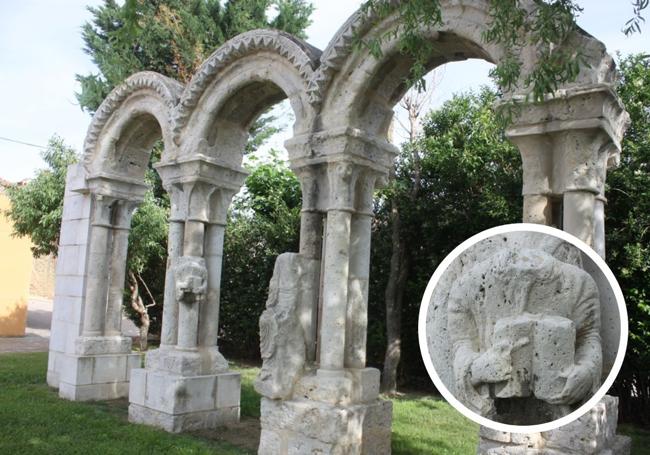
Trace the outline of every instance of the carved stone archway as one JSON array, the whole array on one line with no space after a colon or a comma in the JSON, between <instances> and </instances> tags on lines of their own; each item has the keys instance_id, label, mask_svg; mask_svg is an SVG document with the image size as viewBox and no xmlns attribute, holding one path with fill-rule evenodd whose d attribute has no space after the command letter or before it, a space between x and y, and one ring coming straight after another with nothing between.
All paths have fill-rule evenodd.
<instances>
[{"instance_id":1,"label":"carved stone archway","mask_svg":"<svg viewBox=\"0 0 650 455\"><path fill-rule=\"evenodd\" d=\"M265 30L249 31L227 42L206 60L186 87L150 72L135 75L111 93L94 118L86 145L84 166L72 170L67 184L48 381L69 399L94 399L124 396L130 374L130 419L174 431L213 427L239 418L239 375L230 371L217 347L220 277L226 210L247 174L240 166L250 124L268 107L287 97L296 115L293 138L286 142L291 167L299 177L303 192L300 251L278 257L266 309L261 319L263 368L255 386L262 396L260 453L390 453L391 403L379 398L379 371L365 366L372 195L386 180L398 150L386 138L395 105L408 88L404 82L413 62L399 51L398 38L384 41L380 60L353 44L355 37L391 36L386 33L400 24L397 13L381 20L359 11L344 24L323 53L287 33ZM578 78L537 105L526 105L506 133L520 149L524 165L524 221L557 225L585 240L604 255L604 182L607 168L617 162L627 115L613 90L614 64L601 42L579 31L571 44L582 48L587 61ZM166 148L157 167L172 202L161 348L147 354L145 369L137 368L115 321L123 278L130 211L144 193L143 174L151 144L162 136ZM421 31L435 45L428 69L453 61L476 57L495 63L505 54L499 46L481 41L489 21L488 0L442 0L442 25ZM505 447L503 453L516 453L524 447L535 448L557 438L557 434L519 437L483 432L483 447ZM535 66L536 50L531 46L519 50L524 57L523 77ZM607 437L593 434L599 450L609 449ZM109 373L114 362L125 362L114 376ZM570 431L589 431L587 420ZM507 92L506 98L523 98L527 93ZM616 409L608 401L606 412L615 417ZM66 241L81 232L91 232L87 237Z\"/></svg>"}]
</instances>

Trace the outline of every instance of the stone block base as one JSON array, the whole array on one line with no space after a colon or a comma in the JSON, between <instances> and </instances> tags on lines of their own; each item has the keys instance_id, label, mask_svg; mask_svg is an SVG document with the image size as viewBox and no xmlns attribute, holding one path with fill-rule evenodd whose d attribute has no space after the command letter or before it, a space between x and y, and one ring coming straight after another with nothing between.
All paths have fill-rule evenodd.
<instances>
[{"instance_id":1,"label":"stone block base","mask_svg":"<svg viewBox=\"0 0 650 455\"><path fill-rule=\"evenodd\" d=\"M129 421L160 428L173 433L214 428L239 421L240 407L240 373L230 372L199 376L182 376L167 372L144 369L132 370L129 397Z\"/></svg>"},{"instance_id":2,"label":"stone block base","mask_svg":"<svg viewBox=\"0 0 650 455\"><path fill-rule=\"evenodd\" d=\"M60 397L74 401L109 400L128 397L130 374L132 370L141 366L141 355L136 353L111 354L99 355L74 355L62 353L50 352L50 362L51 368L48 368L48 385L58 387Z\"/></svg>"},{"instance_id":3,"label":"stone block base","mask_svg":"<svg viewBox=\"0 0 650 455\"><path fill-rule=\"evenodd\" d=\"M568 455L573 454L596 455L629 455L631 444L629 438L616 435L618 412L618 399L606 395L595 407L580 418L572 423L552 431L542 433L524 434L497 432L481 426L478 453L480 455Z\"/></svg>"},{"instance_id":4,"label":"stone block base","mask_svg":"<svg viewBox=\"0 0 650 455\"><path fill-rule=\"evenodd\" d=\"M369 403L340 406L309 400L273 400L263 397L261 404L261 436L258 455L293 455L317 453L322 455L347 454L369 454L382 455L391 453L391 435L392 405L391 401L375 400Z\"/></svg>"}]
</instances>

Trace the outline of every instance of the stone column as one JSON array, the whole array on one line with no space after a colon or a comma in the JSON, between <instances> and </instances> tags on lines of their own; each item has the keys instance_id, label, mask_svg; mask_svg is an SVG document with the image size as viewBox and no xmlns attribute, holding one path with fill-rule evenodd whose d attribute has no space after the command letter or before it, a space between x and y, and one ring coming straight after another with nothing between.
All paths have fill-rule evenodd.
<instances>
[{"instance_id":1,"label":"stone column","mask_svg":"<svg viewBox=\"0 0 650 455\"><path fill-rule=\"evenodd\" d=\"M185 184L185 192L189 194L188 215L185 225L183 249L185 258L203 258L206 234L206 225L208 221L208 210L210 197L215 189L212 185L200 182ZM199 345L199 315L206 303L204 302L189 304L185 304L181 302L178 308L178 348L185 350L196 350Z\"/></svg>"},{"instance_id":2,"label":"stone column","mask_svg":"<svg viewBox=\"0 0 650 455\"><path fill-rule=\"evenodd\" d=\"M161 337L161 348L177 345L178 320L178 304L175 297L175 283L173 269L177 259L183 254L183 245L185 228L186 206L185 194L181 185L171 185L166 189L170 195L171 203L171 210L169 223L168 246L168 254L165 279L164 296Z\"/></svg>"},{"instance_id":3,"label":"stone column","mask_svg":"<svg viewBox=\"0 0 650 455\"><path fill-rule=\"evenodd\" d=\"M607 201L603 195L596 196L594 214L594 243L593 248L604 260L606 256L605 227L605 209Z\"/></svg>"},{"instance_id":4,"label":"stone column","mask_svg":"<svg viewBox=\"0 0 650 455\"><path fill-rule=\"evenodd\" d=\"M366 350L368 311L368 297L371 233L371 224L373 216L373 197L377 176L372 171L366 171L358 178L356 192L357 197L356 212L352 217L348 290L348 301L345 346L345 367L350 368L364 369L366 365Z\"/></svg>"},{"instance_id":5,"label":"stone column","mask_svg":"<svg viewBox=\"0 0 650 455\"><path fill-rule=\"evenodd\" d=\"M126 263L128 251L128 244L131 221L133 211L136 207L136 203L125 201L117 201L114 206L113 223L113 241L110 264L110 280L106 313L105 335L110 336L121 336L121 329L123 298L125 285Z\"/></svg>"},{"instance_id":6,"label":"stone column","mask_svg":"<svg viewBox=\"0 0 650 455\"><path fill-rule=\"evenodd\" d=\"M589 245L594 246L596 198L604 187L605 175L611 139L606 132L599 128L584 128L586 129L564 131L556 135L555 154L559 163L557 172L557 180L562 182L563 202L563 229L579 238Z\"/></svg>"},{"instance_id":7,"label":"stone column","mask_svg":"<svg viewBox=\"0 0 650 455\"><path fill-rule=\"evenodd\" d=\"M200 344L207 347L217 347L218 337L221 279L223 256L223 247L227 215L227 211L234 194L232 190L220 188L214 191L210 200L210 220L206 227L204 247L206 264L208 275L208 282L207 301L202 305L200 316L199 339Z\"/></svg>"},{"instance_id":8,"label":"stone column","mask_svg":"<svg viewBox=\"0 0 650 455\"><path fill-rule=\"evenodd\" d=\"M629 118L622 104L611 87L604 83L588 87L572 87L555 94L543 103L523 106L515 124L507 132L509 138L521 148L534 149L531 144L520 144L520 137L549 137L552 148L550 174L548 163L540 162L536 163L522 153L524 161L524 187L531 181L526 178L527 161L532 164L528 168L538 167L550 176L550 195L563 197L562 223L553 223L593 246L596 251L604 257L604 187L607 167L615 165L620 152L620 143ZM481 428L478 453L496 452L513 455L532 450L562 454L585 453L604 453L629 454L630 438L615 435L619 400L606 395L592 410L573 423L549 432L529 434L503 433ZM542 222L556 211L551 199L551 211L546 210L548 203L542 194L524 190L524 222ZM548 147L549 141L543 146Z\"/></svg>"},{"instance_id":9,"label":"stone column","mask_svg":"<svg viewBox=\"0 0 650 455\"><path fill-rule=\"evenodd\" d=\"M596 194L590 191L576 191L568 191L564 193L563 206L563 229L582 240L590 246L594 245L595 210L596 206Z\"/></svg>"},{"instance_id":10,"label":"stone column","mask_svg":"<svg viewBox=\"0 0 650 455\"><path fill-rule=\"evenodd\" d=\"M308 269L311 273L306 272L300 279L310 281L303 284L298 306L299 319L304 331L307 363L312 365L318 361L319 354L318 349L319 305L321 296L320 289L322 268L320 262L323 250L324 222L324 217L319 205L320 186L319 179L323 179L322 168L327 166L309 165L295 170L301 184L302 200L299 255L307 262L313 261L314 267Z\"/></svg>"},{"instance_id":11,"label":"stone column","mask_svg":"<svg viewBox=\"0 0 650 455\"><path fill-rule=\"evenodd\" d=\"M323 260L323 274L322 307L320 331L320 363L319 374L343 374L348 295L348 284L349 276L351 223L354 210L351 194L354 186L354 172L352 164L345 162L339 162L328 165L328 177L330 188L330 207L327 212L327 219L325 243L325 256Z\"/></svg>"},{"instance_id":12,"label":"stone column","mask_svg":"<svg viewBox=\"0 0 650 455\"><path fill-rule=\"evenodd\" d=\"M553 155L552 139L546 134L520 135L513 130L509 130L507 134L509 138L518 148L522 157L523 179L523 186L522 193L524 198L523 211L523 222L548 225L553 225L553 200L551 196L552 191Z\"/></svg>"},{"instance_id":13,"label":"stone column","mask_svg":"<svg viewBox=\"0 0 650 455\"><path fill-rule=\"evenodd\" d=\"M97 194L94 198L92 220L90 235L90 248L88 260L87 281L86 285L84 313L83 336L88 337L104 336L104 328L106 305L108 297L109 277L111 259L112 229L112 206L115 200Z\"/></svg>"}]
</instances>

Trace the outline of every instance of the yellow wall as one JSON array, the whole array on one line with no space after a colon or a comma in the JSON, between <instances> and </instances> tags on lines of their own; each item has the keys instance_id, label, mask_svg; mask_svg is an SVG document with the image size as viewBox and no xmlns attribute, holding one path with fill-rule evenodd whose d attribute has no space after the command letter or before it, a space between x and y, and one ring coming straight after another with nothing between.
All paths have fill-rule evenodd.
<instances>
[{"instance_id":1,"label":"yellow wall","mask_svg":"<svg viewBox=\"0 0 650 455\"><path fill-rule=\"evenodd\" d=\"M32 257L30 249L30 242L28 238L16 238L11 236L12 225L3 212L11 206L8 199L0 190L0 336L21 336L25 334L25 326L32 268Z\"/></svg>"}]
</instances>

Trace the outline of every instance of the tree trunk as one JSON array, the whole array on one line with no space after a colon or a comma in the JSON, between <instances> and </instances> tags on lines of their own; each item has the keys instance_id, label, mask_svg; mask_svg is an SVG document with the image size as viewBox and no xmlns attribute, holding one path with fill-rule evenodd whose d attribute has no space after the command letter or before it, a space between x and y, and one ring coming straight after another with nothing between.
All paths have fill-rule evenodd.
<instances>
[{"instance_id":1,"label":"tree trunk","mask_svg":"<svg viewBox=\"0 0 650 455\"><path fill-rule=\"evenodd\" d=\"M392 227L391 241L392 247L389 275L385 291L386 325L387 345L384 361L381 388L385 394L392 395L397 394L397 372L401 356L401 335L402 305L404 297L410 264L410 252L408 244L402 235L400 211L396 197L392 202L390 220ZM424 100L414 95L406 96L402 106L407 110L409 118L409 137L413 162L413 183L408 196L413 204L417 199L421 189L421 158L416 143L419 118Z\"/></svg>"},{"instance_id":2,"label":"tree trunk","mask_svg":"<svg viewBox=\"0 0 650 455\"><path fill-rule=\"evenodd\" d=\"M401 355L401 328L402 296L401 289L405 280L401 279L403 272L403 262L404 250L401 235L399 209L395 200L392 205L390 218L392 226L392 233L391 237L392 247L389 275L385 291L386 325L387 342L381 386L383 392L390 395L395 394L397 390L397 369Z\"/></svg>"},{"instance_id":3,"label":"tree trunk","mask_svg":"<svg viewBox=\"0 0 650 455\"><path fill-rule=\"evenodd\" d=\"M142 351L146 351L148 346L148 336L150 324L150 318L148 314L148 308L155 305L155 302L152 297L153 304L145 305L139 291L138 281L135 274L129 270L130 285L129 286L131 293L131 307L140 315L140 325L139 329L140 349Z\"/></svg>"}]
</instances>

